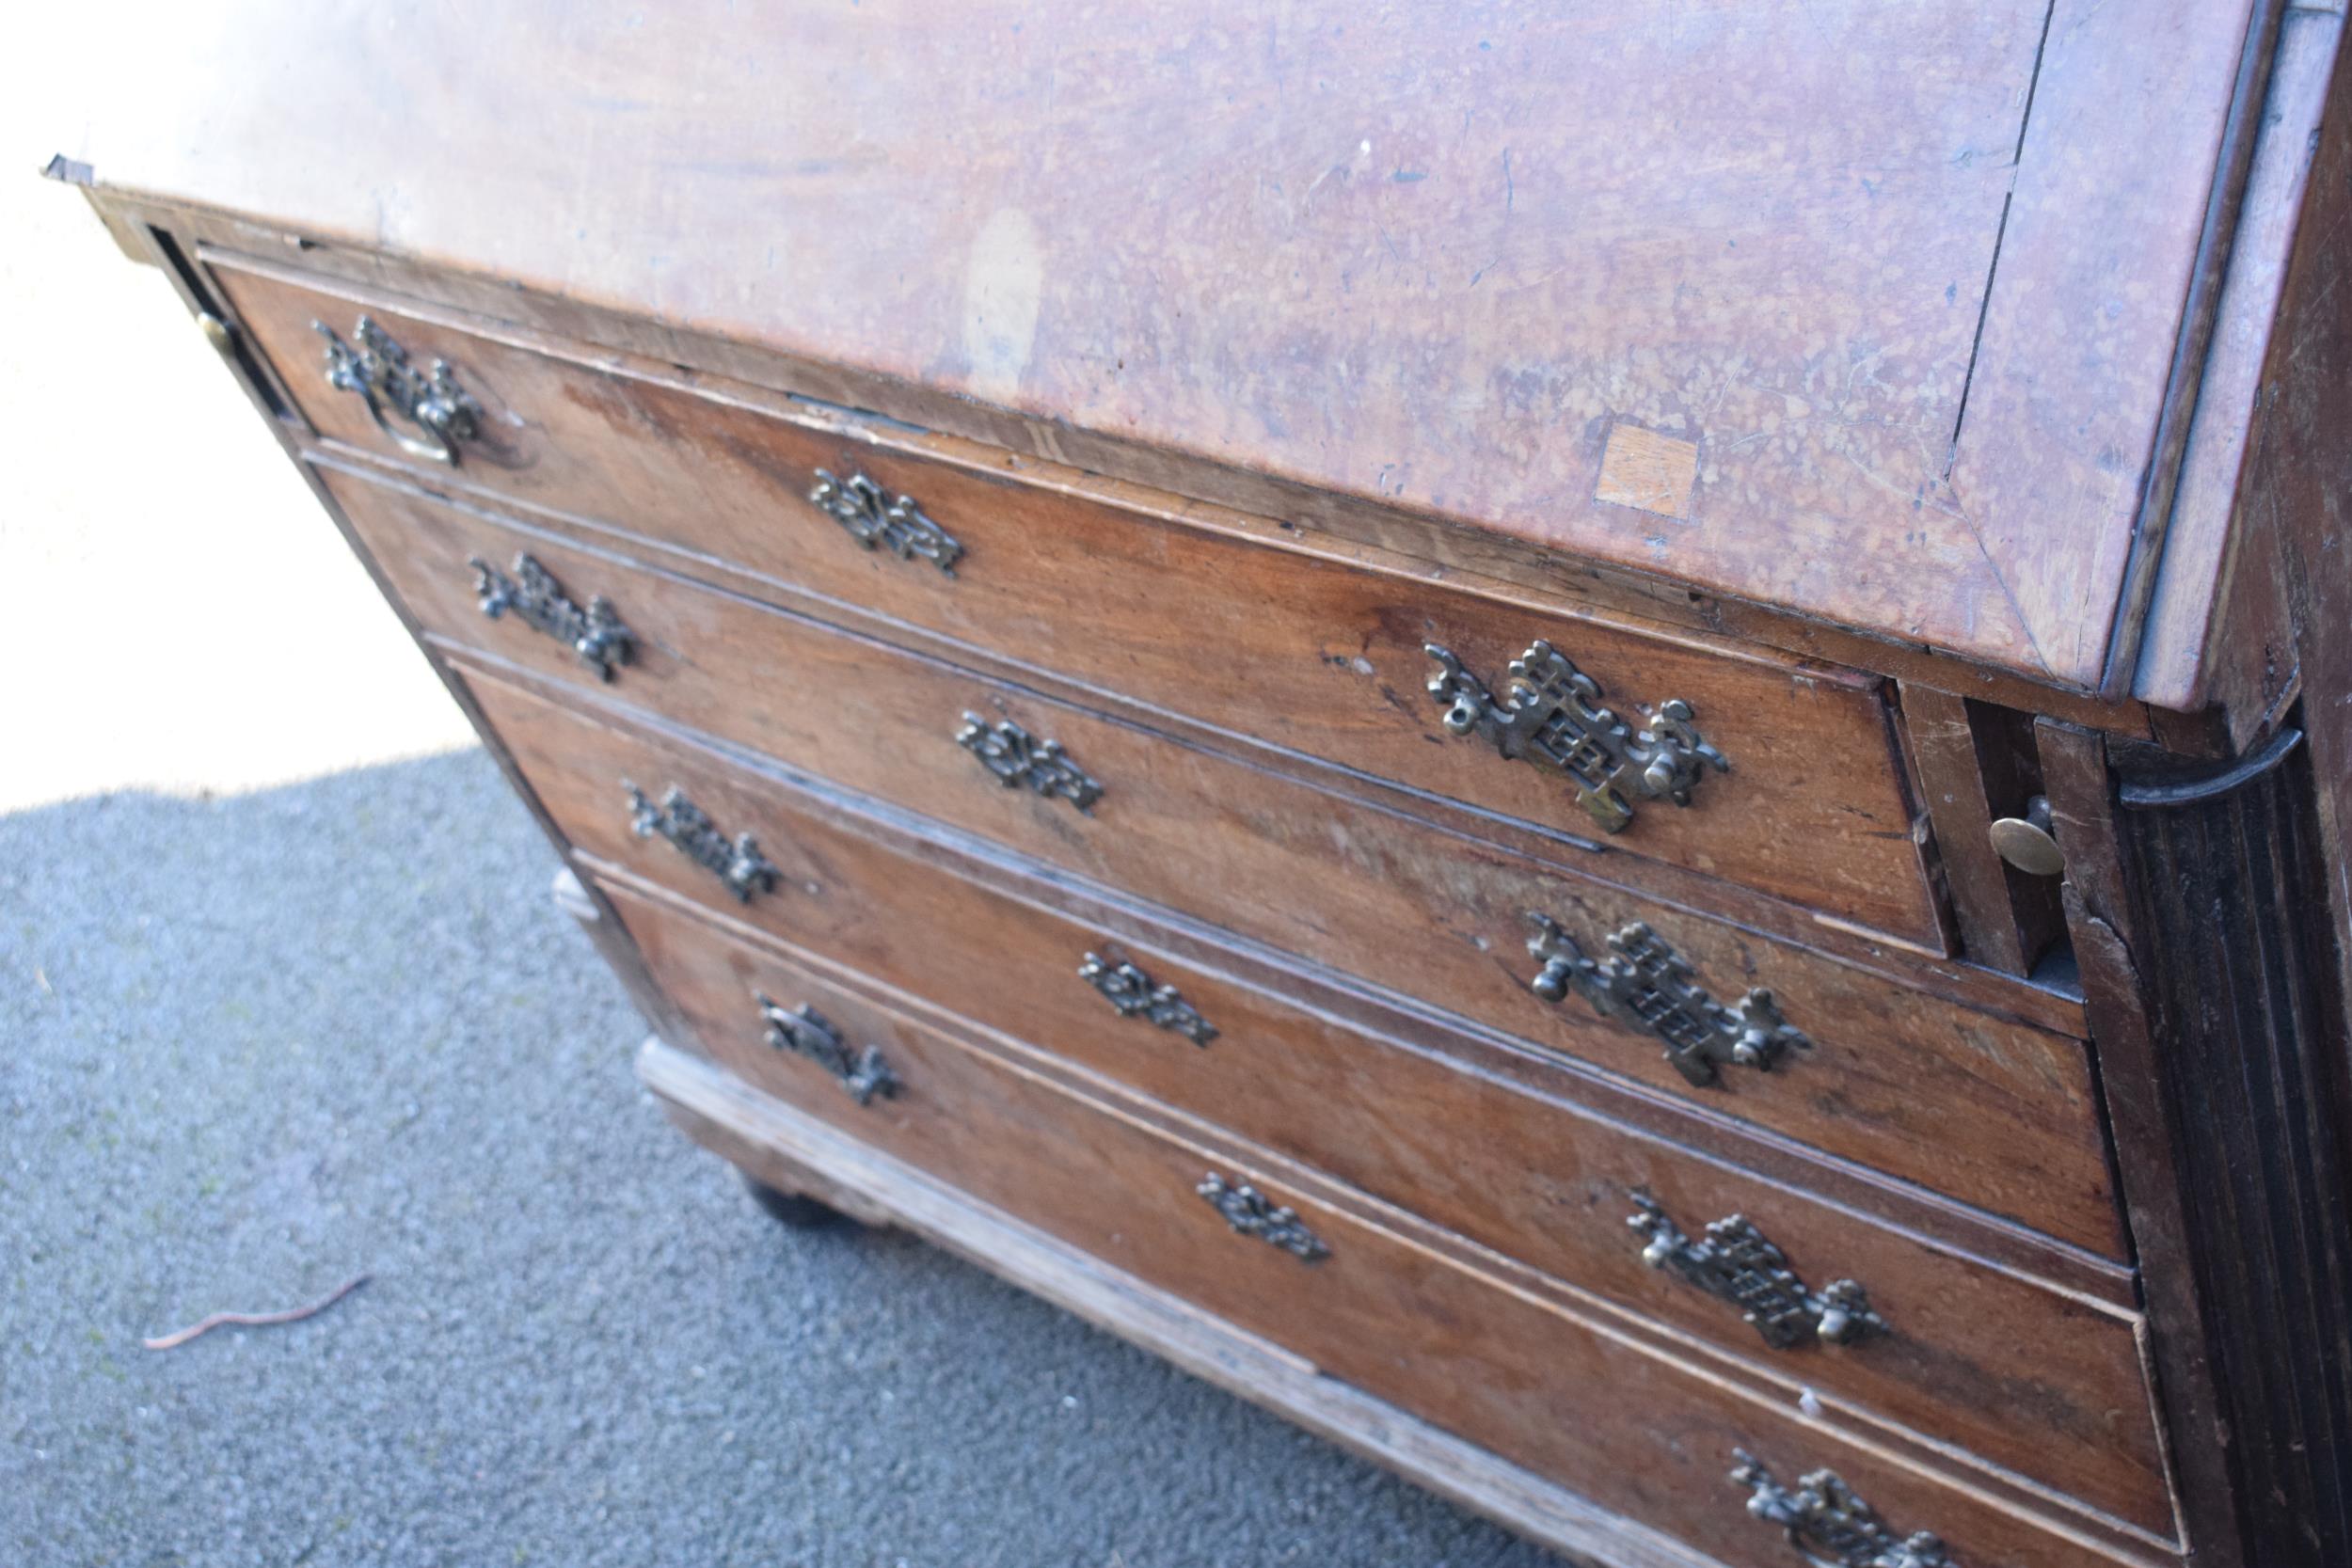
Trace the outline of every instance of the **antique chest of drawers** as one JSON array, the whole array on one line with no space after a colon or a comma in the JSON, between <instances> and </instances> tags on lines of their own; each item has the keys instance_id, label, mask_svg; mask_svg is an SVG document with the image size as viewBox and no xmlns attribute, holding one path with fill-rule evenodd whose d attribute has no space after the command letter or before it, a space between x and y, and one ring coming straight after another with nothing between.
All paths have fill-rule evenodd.
<instances>
[{"instance_id":1,"label":"antique chest of drawers","mask_svg":"<svg viewBox=\"0 0 2352 1568\"><path fill-rule=\"evenodd\" d=\"M559 890L649 1017L639 1070L684 1131L742 1168L778 1217L902 1225L1580 1559L1632 1568L2352 1562L2352 1237L2345 1234L2344 812L2352 802L2352 90L2342 4L2168 0L1286 9L867 6L754 20L696 3L446 11L252 4L183 70L121 72L86 143L50 166L176 289L564 853Z\"/></svg>"}]
</instances>

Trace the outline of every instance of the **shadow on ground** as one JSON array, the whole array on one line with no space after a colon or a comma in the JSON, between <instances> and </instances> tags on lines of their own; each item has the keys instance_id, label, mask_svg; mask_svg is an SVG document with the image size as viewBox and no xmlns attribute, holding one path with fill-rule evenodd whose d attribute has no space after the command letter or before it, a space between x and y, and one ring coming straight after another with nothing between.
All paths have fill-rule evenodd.
<instances>
[{"instance_id":1,"label":"shadow on ground","mask_svg":"<svg viewBox=\"0 0 2352 1568\"><path fill-rule=\"evenodd\" d=\"M644 1028L617 985L545 895L554 856L484 754L469 751L221 800L117 794L0 816L0 1559L25 1564L836 1565L1543 1564L1543 1554L923 1245L892 1234L785 1232L764 1221L723 1167L675 1136L631 1079L628 1059ZM217 1309L292 1307L364 1270L373 1282L318 1318L282 1328L222 1331L166 1354L138 1343Z\"/></svg>"}]
</instances>

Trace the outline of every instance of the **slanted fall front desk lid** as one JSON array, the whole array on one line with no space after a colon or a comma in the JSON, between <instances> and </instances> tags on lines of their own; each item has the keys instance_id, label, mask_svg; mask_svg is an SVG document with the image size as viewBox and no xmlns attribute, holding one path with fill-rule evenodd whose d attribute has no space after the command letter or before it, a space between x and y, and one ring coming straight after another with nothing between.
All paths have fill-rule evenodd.
<instances>
[{"instance_id":1,"label":"slanted fall front desk lid","mask_svg":"<svg viewBox=\"0 0 2352 1568\"><path fill-rule=\"evenodd\" d=\"M153 59L124 70L80 150L103 187L197 201L958 394L1033 417L1414 511L2075 688L2096 688L2131 643L2156 540L2143 511L2254 0L1695 0L1540 6L1309 4L1269 13L1200 0L1069 8L1018 0L735 7L704 0L458 6L247 0L184 36L115 40Z\"/></svg>"}]
</instances>

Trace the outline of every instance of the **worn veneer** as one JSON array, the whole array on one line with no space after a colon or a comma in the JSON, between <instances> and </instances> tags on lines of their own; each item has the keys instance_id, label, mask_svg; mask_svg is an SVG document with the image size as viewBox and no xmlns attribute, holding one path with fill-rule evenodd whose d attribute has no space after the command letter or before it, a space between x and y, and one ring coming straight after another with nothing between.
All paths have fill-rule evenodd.
<instances>
[{"instance_id":1,"label":"worn veneer","mask_svg":"<svg viewBox=\"0 0 2352 1568\"><path fill-rule=\"evenodd\" d=\"M1040 697L552 538L329 470L322 478L431 634L598 690L604 684L561 642L481 612L469 562L528 553L577 594L610 596L640 648L612 689L685 723L1020 847L1028 853L1391 987L1678 1094L1706 1092L1726 1111L1899 1174L2112 1257L2122 1247L2081 1043L2007 1018L1940 1006L1873 974L1642 899L1565 866L1550 866ZM1577 999L1548 1005L1527 990L1537 965L1526 950L1532 913L1549 915L1599 953L1606 935L1643 920L1692 960L1701 980L1732 999L1753 985L1770 989L1814 1044L1769 1072L1727 1066L1719 1090L1693 1091L1653 1038L1606 1023ZM1105 793L1093 811L996 783L955 739L968 712L1056 742ZM1944 1118L1966 1105L1987 1131L1965 1141L1936 1136Z\"/></svg>"},{"instance_id":2,"label":"worn veneer","mask_svg":"<svg viewBox=\"0 0 2352 1568\"><path fill-rule=\"evenodd\" d=\"M679 912L624 895L619 907L651 970L694 1022L698 1041L729 1074L888 1154L1311 1362L1315 1368L1542 1474L1597 1474L1597 1502L1643 1517L1675 1521L1675 1534L1726 1565L1775 1568L1788 1560L1777 1533L1747 1518L1722 1460L1744 1449L1788 1475L1832 1464L1897 1520L1971 1541L1985 1560L2027 1568L2136 1560L2128 1545L2110 1558L2077 1528L1994 1506L1964 1491L1948 1490L1799 1412L1792 1399L1745 1390L1565 1302L1463 1265L1408 1217L1305 1180L1197 1125L1168 1122L1144 1102L1077 1097L1050 1060L982 1046L948 1021L881 1005L816 968L714 931ZM877 1048L900 1081L898 1092L859 1104L820 1067L768 1044L753 994L815 1008L851 1043ZM1325 1254L1313 1262L1232 1228L1195 1190L1212 1173L1294 1211Z\"/></svg>"},{"instance_id":3,"label":"worn veneer","mask_svg":"<svg viewBox=\"0 0 2352 1568\"><path fill-rule=\"evenodd\" d=\"M1131 929L1116 935L1025 898L945 873L935 851L884 848L872 834L823 821L809 789L731 767L710 752L631 733L621 719L578 713L491 676L467 682L579 855L643 905L650 897L708 905L804 952L1007 1033L1325 1171L1731 1354L1763 1360L1766 1373L1917 1430L1928 1429L2154 1533L2169 1529L2169 1509L2136 1335L2138 1315L1985 1267L1956 1247L1899 1236L1692 1152L1708 1141L1704 1125L1637 1131L1595 1106L1585 1085L1534 1059L1512 1081L1492 1072L1490 1051L1434 1048L1399 1019L1343 1023L1312 976L1281 975L1279 991L1231 978L1231 955L1184 955ZM1897 1281L1896 1298L1871 1304L1900 1329L1862 1345L1770 1354L1736 1309L1641 1261L1641 1241L1628 1227L1636 1189L1656 1198L1687 1227L1743 1212L1824 1285L1833 1275ZM678 787L729 832L751 832L777 876L773 889L739 905L706 868L630 828L621 779ZM1078 972L1097 950L1106 962L1136 963L1216 1031L1205 1044L1116 1015Z\"/></svg>"},{"instance_id":4,"label":"worn veneer","mask_svg":"<svg viewBox=\"0 0 2352 1568\"><path fill-rule=\"evenodd\" d=\"M362 407L316 374L322 320L346 334L361 314L383 325L412 356L445 360L485 406L485 432L457 470L426 483L480 490L665 546L678 569L707 574L710 557L773 583L905 624L1290 751L1589 842L1606 834L1565 781L1446 735L1424 645L1444 645L1498 692L1509 663L1538 640L1566 655L1637 727L1664 701L1685 701L1730 771L1699 767L1691 808L1633 797L1634 817L1609 847L1704 871L1923 946L1941 940L1879 682L1836 668L1644 632L1211 532L1035 483L1008 468L955 465L888 447L886 435L852 442L815 411L797 420L596 360L561 357L455 327L382 294L330 289L268 263L215 255L224 292L320 436L358 451L398 454ZM808 497L821 475L868 478L888 501L905 498L953 544L948 562L864 549Z\"/></svg>"},{"instance_id":5,"label":"worn veneer","mask_svg":"<svg viewBox=\"0 0 2352 1568\"><path fill-rule=\"evenodd\" d=\"M1716 0L1668 19L1629 7L1502 22L1474 8L1405 9L1274 26L1251 48L1232 26L1142 8L1098 13L1084 29L1029 28L1010 0L964 8L946 26L923 6L882 3L789 28L792 91L736 93L723 115L664 83L744 81L750 52L716 7L693 0L648 30L600 6L537 28L532 12L458 24L354 16L340 45L298 14L256 3L250 67L280 85L267 102L211 103L192 125L125 93L103 137L121 186L302 218L322 239L490 266L507 278L858 370L1343 498L1447 519L2080 687L2099 686L2136 523L2137 475L2152 455L2253 0L2013 0L1921 14L1855 0ZM1620 421L1700 444L1705 461L1686 522L1594 498L1609 431ZM577 183L576 156L617 142L663 150L633 229L514 221ZM285 123L331 117L341 127L334 158L289 159L277 148ZM342 47L380 85L363 103L303 61ZM913 82L933 112L902 113ZM900 231L875 214L924 214Z\"/></svg>"}]
</instances>

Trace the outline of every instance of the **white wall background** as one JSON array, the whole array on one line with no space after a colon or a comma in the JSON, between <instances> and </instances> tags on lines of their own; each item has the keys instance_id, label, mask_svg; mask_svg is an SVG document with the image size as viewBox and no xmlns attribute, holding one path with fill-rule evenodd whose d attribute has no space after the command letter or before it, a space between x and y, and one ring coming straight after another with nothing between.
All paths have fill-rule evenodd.
<instances>
[{"instance_id":1,"label":"white wall background","mask_svg":"<svg viewBox=\"0 0 2352 1568\"><path fill-rule=\"evenodd\" d=\"M165 25L175 9L132 7L109 18L87 7L24 7L11 12L0 62L0 812L129 786L193 793L248 789L466 744L469 730L160 274L123 259L77 190L38 178L51 152L78 146L90 72L107 69L100 40L115 26Z\"/></svg>"}]
</instances>

